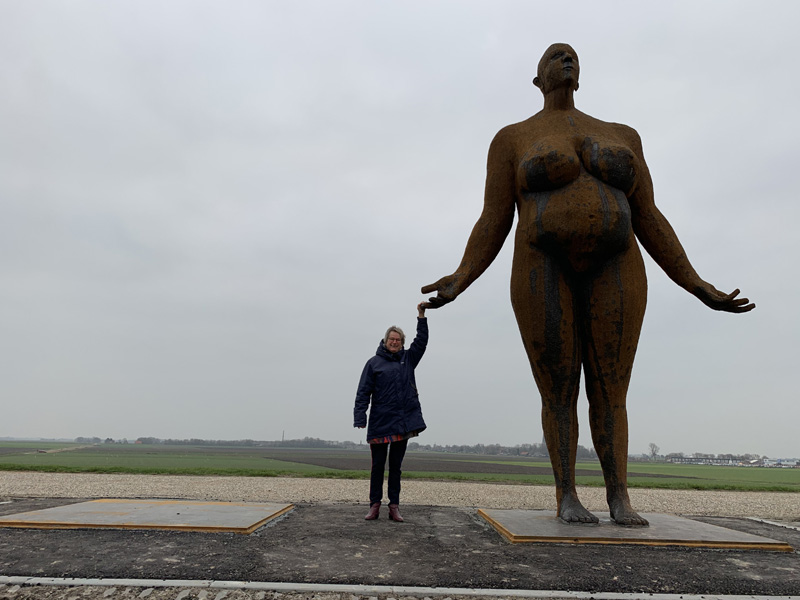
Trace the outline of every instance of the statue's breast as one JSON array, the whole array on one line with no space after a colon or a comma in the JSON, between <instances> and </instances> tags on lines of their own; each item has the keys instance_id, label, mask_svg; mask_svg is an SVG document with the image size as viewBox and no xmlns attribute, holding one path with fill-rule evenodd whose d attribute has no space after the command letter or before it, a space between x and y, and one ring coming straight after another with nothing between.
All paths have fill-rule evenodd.
<instances>
[{"instance_id":1,"label":"statue's breast","mask_svg":"<svg viewBox=\"0 0 800 600\"><path fill-rule=\"evenodd\" d=\"M582 139L550 137L539 140L528 149L519 161L517 176L521 192L542 192L556 189L566 186L580 177L582 169L601 181L630 195L636 183L638 167L638 161L634 153L627 147L616 141L612 141L598 136L587 136Z\"/></svg>"},{"instance_id":2,"label":"statue's breast","mask_svg":"<svg viewBox=\"0 0 800 600\"><path fill-rule=\"evenodd\" d=\"M578 178L581 170L579 158L574 148L569 145L568 140L552 140L544 139L534 144L522 157L519 163L517 176L521 189L526 192L539 192L553 190L564 186Z\"/></svg>"},{"instance_id":3,"label":"statue's breast","mask_svg":"<svg viewBox=\"0 0 800 600\"><path fill-rule=\"evenodd\" d=\"M632 191L636 183L638 167L638 161L635 155L628 147L600 139L587 136L583 141L580 151L581 161L588 172L605 183L624 192L628 197Z\"/></svg>"}]
</instances>

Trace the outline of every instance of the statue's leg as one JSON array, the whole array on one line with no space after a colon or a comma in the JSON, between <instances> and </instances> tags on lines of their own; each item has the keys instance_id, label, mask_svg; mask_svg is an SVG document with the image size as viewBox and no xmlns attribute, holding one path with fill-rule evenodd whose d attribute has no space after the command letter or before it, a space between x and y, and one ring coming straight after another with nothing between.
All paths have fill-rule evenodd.
<instances>
[{"instance_id":1,"label":"statue's leg","mask_svg":"<svg viewBox=\"0 0 800 600\"><path fill-rule=\"evenodd\" d=\"M646 304L647 285L643 262L638 247L634 244L631 248L608 262L595 277L588 279L581 293L579 316L583 333L583 352L585 383L589 403L590 421L593 440L603 471L611 516L618 524L630 526L645 526L649 523L634 511L630 502L627 486L628 426L627 420L626 397Z\"/></svg>"},{"instance_id":2,"label":"statue's leg","mask_svg":"<svg viewBox=\"0 0 800 600\"><path fill-rule=\"evenodd\" d=\"M533 374L542 398L542 423L555 479L558 517L568 522L595 523L599 520L580 503L575 486L575 464L578 439L577 401L579 390L581 366L581 352L575 319L573 294L565 273L558 262L551 257L535 249L518 246L515 256L511 282L512 303Z\"/></svg>"}]
</instances>

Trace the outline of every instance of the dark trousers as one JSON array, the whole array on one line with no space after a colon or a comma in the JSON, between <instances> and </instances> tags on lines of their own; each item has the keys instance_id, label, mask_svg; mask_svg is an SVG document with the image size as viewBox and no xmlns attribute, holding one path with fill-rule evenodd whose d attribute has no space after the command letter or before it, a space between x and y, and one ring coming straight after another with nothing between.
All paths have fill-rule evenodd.
<instances>
[{"instance_id":1,"label":"dark trousers","mask_svg":"<svg viewBox=\"0 0 800 600\"><path fill-rule=\"evenodd\" d=\"M380 503L382 499L383 480L387 454L389 459L388 494L390 504L399 504L399 499L401 487L401 466L406 450L408 440L380 444L370 444L372 463L370 483L370 504Z\"/></svg>"}]
</instances>

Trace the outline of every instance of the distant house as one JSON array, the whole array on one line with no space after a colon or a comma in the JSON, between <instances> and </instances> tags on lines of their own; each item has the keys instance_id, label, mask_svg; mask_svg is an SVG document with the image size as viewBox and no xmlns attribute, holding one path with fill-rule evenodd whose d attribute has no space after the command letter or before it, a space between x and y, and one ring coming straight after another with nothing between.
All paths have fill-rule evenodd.
<instances>
[{"instance_id":1,"label":"distant house","mask_svg":"<svg viewBox=\"0 0 800 600\"><path fill-rule=\"evenodd\" d=\"M702 465L731 466L767 467L778 468L800 468L800 459L792 458L787 459L783 458L771 459L767 458L746 460L742 457L731 456L729 455L724 457L700 456L667 456L667 461L672 463Z\"/></svg>"},{"instance_id":2,"label":"distant house","mask_svg":"<svg viewBox=\"0 0 800 600\"><path fill-rule=\"evenodd\" d=\"M796 458L778 458L776 459L764 459L763 466L767 467L780 468L796 468L800 467L800 460Z\"/></svg>"},{"instance_id":3,"label":"distant house","mask_svg":"<svg viewBox=\"0 0 800 600\"><path fill-rule=\"evenodd\" d=\"M741 462L733 458L700 457L689 457L685 456L681 457L668 457L668 461L673 463L684 464L710 465L725 466L736 466L742 464Z\"/></svg>"}]
</instances>

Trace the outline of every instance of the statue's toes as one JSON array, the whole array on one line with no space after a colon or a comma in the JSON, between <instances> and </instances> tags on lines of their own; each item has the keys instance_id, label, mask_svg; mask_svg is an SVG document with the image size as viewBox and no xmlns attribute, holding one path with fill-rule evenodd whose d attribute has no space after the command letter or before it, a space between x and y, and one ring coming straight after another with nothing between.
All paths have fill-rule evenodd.
<instances>
[{"instance_id":1,"label":"statue's toes","mask_svg":"<svg viewBox=\"0 0 800 600\"><path fill-rule=\"evenodd\" d=\"M628 527L645 527L649 526L649 522L634 511L630 511L618 516L612 516L612 518L616 524Z\"/></svg>"},{"instance_id":2,"label":"statue's toes","mask_svg":"<svg viewBox=\"0 0 800 600\"><path fill-rule=\"evenodd\" d=\"M559 514L559 518L566 523L581 523L594 524L599 523L599 519L581 505L573 506L574 507L563 508Z\"/></svg>"}]
</instances>

